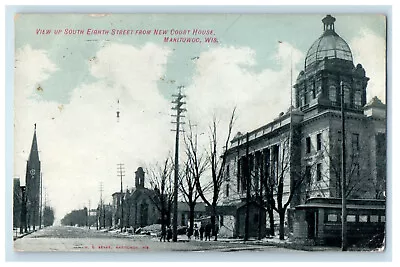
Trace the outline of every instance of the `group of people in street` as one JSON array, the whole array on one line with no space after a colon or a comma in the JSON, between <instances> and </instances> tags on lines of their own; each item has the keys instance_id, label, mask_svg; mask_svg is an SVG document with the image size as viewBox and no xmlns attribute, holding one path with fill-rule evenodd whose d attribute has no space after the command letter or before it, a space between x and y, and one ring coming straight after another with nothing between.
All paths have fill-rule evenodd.
<instances>
[{"instance_id":1,"label":"group of people in street","mask_svg":"<svg viewBox=\"0 0 400 267\"><path fill-rule=\"evenodd\" d=\"M161 241L165 242L166 240L166 238L169 243L172 238L172 230L170 226L166 227L168 226L163 225L161 230L161 232L160 243Z\"/></svg>"},{"instance_id":2,"label":"group of people in street","mask_svg":"<svg viewBox=\"0 0 400 267\"><path fill-rule=\"evenodd\" d=\"M210 241L213 235L216 242L219 229L217 224L213 230L213 228L211 223L207 223L206 225L202 224L200 225L200 229L195 223L193 229L193 231L189 226L186 231L186 235L187 235L189 240L191 240L191 237L194 235L195 240L199 240L203 241L203 239L206 241ZM172 238L172 230L170 226L162 225L161 230L160 242L165 242L165 241L169 242Z\"/></svg>"},{"instance_id":3,"label":"group of people in street","mask_svg":"<svg viewBox=\"0 0 400 267\"><path fill-rule=\"evenodd\" d=\"M201 224L199 229L197 225L198 224L194 224L193 231L192 231L189 226L187 229L187 235L189 240L190 240L192 235L194 235L195 240L199 240L198 239L202 241L204 237L205 242L206 241L210 241L211 240L211 236L213 236L216 238L213 240L217 240L218 229L218 225L216 225L214 230L211 228L213 228L211 223L207 223L205 226L202 224Z\"/></svg>"}]
</instances>

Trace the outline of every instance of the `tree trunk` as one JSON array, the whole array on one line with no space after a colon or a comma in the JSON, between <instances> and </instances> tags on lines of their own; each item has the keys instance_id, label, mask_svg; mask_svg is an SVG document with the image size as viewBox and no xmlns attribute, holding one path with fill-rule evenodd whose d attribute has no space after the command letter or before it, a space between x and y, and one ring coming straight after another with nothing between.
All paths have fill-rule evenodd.
<instances>
[{"instance_id":1,"label":"tree trunk","mask_svg":"<svg viewBox=\"0 0 400 267\"><path fill-rule=\"evenodd\" d=\"M271 236L275 236L274 219L274 213L272 208L267 208L269 217L270 230L269 235Z\"/></svg>"},{"instance_id":2,"label":"tree trunk","mask_svg":"<svg viewBox=\"0 0 400 267\"><path fill-rule=\"evenodd\" d=\"M211 230L211 234L212 236L215 232L216 226L216 204L214 204L212 205L211 220L211 226L212 226ZM217 239L217 234L215 234L215 242Z\"/></svg>"},{"instance_id":3,"label":"tree trunk","mask_svg":"<svg viewBox=\"0 0 400 267\"><path fill-rule=\"evenodd\" d=\"M193 232L194 224L194 214L195 204L197 203L193 203L189 204L189 223L190 221L189 229L189 233L195 233Z\"/></svg>"},{"instance_id":4,"label":"tree trunk","mask_svg":"<svg viewBox=\"0 0 400 267\"><path fill-rule=\"evenodd\" d=\"M279 212L279 238L280 240L284 240L284 224L285 216L285 212L284 210Z\"/></svg>"}]
</instances>

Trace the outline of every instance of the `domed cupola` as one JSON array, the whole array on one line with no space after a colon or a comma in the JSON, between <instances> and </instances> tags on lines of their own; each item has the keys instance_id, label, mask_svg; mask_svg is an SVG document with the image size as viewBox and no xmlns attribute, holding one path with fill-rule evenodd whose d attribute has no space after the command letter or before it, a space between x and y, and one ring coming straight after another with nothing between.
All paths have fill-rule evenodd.
<instances>
[{"instance_id":1,"label":"domed cupola","mask_svg":"<svg viewBox=\"0 0 400 267\"><path fill-rule=\"evenodd\" d=\"M346 41L341 38L335 31L334 23L336 19L330 15L328 15L322 20L324 27L324 32L313 44L308 51L305 61L305 67L306 69L313 64L323 60L326 58L329 59L335 58L337 59L341 59L353 62L352 54L350 48L346 42Z\"/></svg>"},{"instance_id":2,"label":"domed cupola","mask_svg":"<svg viewBox=\"0 0 400 267\"><path fill-rule=\"evenodd\" d=\"M296 108L300 108L305 114L312 115L327 109L340 109L341 84L343 87L345 108L352 111L362 113L362 108L366 103L366 89L369 78L365 76L365 70L360 63L355 67L353 61L352 53L348 44L335 31L335 19L332 15L328 15L322 19L323 25L323 33L312 45L309 49L306 56L304 69L299 73L294 86L295 92L294 96Z\"/></svg>"}]
</instances>

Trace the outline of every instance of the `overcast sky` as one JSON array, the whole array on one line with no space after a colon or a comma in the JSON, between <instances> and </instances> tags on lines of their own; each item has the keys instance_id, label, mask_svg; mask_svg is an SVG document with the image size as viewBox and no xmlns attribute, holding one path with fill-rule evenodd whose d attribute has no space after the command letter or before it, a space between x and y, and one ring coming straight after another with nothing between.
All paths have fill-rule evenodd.
<instances>
[{"instance_id":1,"label":"overcast sky","mask_svg":"<svg viewBox=\"0 0 400 267\"><path fill-rule=\"evenodd\" d=\"M120 183L117 174L117 163L125 164L124 188L134 186L134 171L140 166L150 166L173 152L174 135L171 114L171 94L176 93L179 85L185 85L187 118L194 122L205 141L208 137L208 127L214 114L219 119L222 134L233 107L237 107L236 131L246 132L269 122L288 109L290 102L290 71L292 62L293 82L304 66L304 58L310 46L324 32L321 20L326 14L301 15L148 15L109 15L101 16L79 15L25 15L15 17L15 44L14 133L15 175L25 183L26 163L31 145L35 122L42 166L43 182L50 203L55 209L58 220L71 210L87 206L90 199L92 207L99 202L101 181L104 185L105 202L111 202L111 194L119 190ZM336 32L349 44L353 54L354 64L362 63L370 80L367 89L367 101L376 95L385 103L385 18L380 15L341 15L331 14L337 18L335 25ZM162 29L191 30L196 29L213 30L213 37L218 38L218 43L205 43L204 36L200 36L202 43L165 43L162 36L152 35L86 35L88 28L102 30L147 30ZM85 35L54 34L55 29L84 29ZM37 34L37 29L50 29L53 34L46 35ZM119 123L116 117L118 99L120 114Z\"/></svg>"}]
</instances>

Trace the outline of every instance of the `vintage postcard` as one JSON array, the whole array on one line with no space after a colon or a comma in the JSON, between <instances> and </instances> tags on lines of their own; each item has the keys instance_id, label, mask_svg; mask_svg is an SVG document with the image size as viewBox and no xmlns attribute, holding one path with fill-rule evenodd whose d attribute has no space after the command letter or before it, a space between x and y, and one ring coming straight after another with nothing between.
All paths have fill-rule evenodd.
<instances>
[{"instance_id":1,"label":"vintage postcard","mask_svg":"<svg viewBox=\"0 0 400 267\"><path fill-rule=\"evenodd\" d=\"M13 218L13 246L15 251L126 252L134 253L191 251L220 252L245 251L284 252L299 251L384 251L386 238L386 173L387 119L386 90L386 17L380 14L117 14L36 14L20 13L15 15Z\"/></svg>"}]
</instances>

